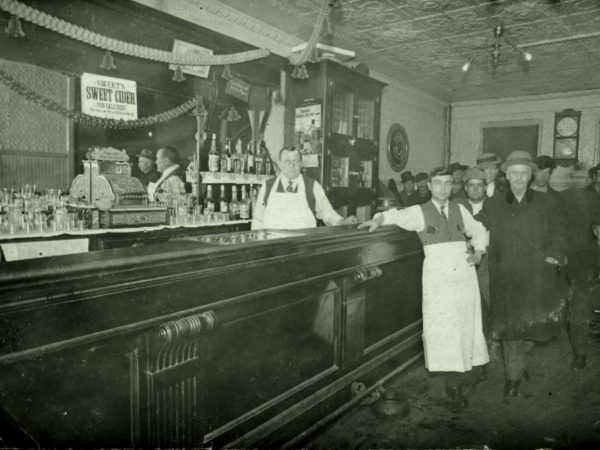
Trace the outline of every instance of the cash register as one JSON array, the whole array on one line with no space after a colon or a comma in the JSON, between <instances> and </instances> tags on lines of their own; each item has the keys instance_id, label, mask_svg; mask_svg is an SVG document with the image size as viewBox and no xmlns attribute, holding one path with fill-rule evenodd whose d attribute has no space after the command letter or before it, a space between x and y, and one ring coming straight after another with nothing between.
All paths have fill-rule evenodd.
<instances>
[{"instance_id":1,"label":"cash register","mask_svg":"<svg viewBox=\"0 0 600 450\"><path fill-rule=\"evenodd\" d=\"M103 228L132 227L164 225L168 223L167 208L148 204L148 197L143 185L137 178L131 176L131 166L127 152L110 147L106 148L95 147L87 151L86 158L83 162L84 173L79 175L73 180L70 190L71 196L97 210L99 226Z\"/></svg>"}]
</instances>

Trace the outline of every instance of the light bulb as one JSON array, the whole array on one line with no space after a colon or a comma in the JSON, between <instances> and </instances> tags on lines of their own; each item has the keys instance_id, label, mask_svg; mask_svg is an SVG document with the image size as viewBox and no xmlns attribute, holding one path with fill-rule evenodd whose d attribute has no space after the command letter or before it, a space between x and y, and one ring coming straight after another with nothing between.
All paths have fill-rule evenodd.
<instances>
[{"instance_id":1,"label":"light bulb","mask_svg":"<svg viewBox=\"0 0 600 450\"><path fill-rule=\"evenodd\" d=\"M463 65L461 70L465 73L469 71L471 64L473 60L473 58L471 58Z\"/></svg>"},{"instance_id":2,"label":"light bulb","mask_svg":"<svg viewBox=\"0 0 600 450\"><path fill-rule=\"evenodd\" d=\"M523 56L525 60L529 62L530 61L534 58L533 57L531 53L527 52L523 52Z\"/></svg>"}]
</instances>

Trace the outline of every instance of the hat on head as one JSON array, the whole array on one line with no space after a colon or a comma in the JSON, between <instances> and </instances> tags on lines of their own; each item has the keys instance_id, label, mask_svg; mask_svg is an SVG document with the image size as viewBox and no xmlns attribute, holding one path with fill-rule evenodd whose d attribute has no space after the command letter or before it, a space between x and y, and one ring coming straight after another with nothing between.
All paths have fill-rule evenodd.
<instances>
[{"instance_id":1,"label":"hat on head","mask_svg":"<svg viewBox=\"0 0 600 450\"><path fill-rule=\"evenodd\" d=\"M482 168L478 167L472 167L467 170L463 176L463 180L466 184L467 180L474 179L486 180L486 174L484 170Z\"/></svg>"},{"instance_id":2,"label":"hat on head","mask_svg":"<svg viewBox=\"0 0 600 450\"><path fill-rule=\"evenodd\" d=\"M401 174L401 182L404 183L410 181L414 181L414 178L411 172L410 171L406 171Z\"/></svg>"},{"instance_id":3,"label":"hat on head","mask_svg":"<svg viewBox=\"0 0 600 450\"><path fill-rule=\"evenodd\" d=\"M452 162L448 167L448 169L451 173L456 171L459 170L464 170L468 169L468 166L463 165L458 162Z\"/></svg>"},{"instance_id":4,"label":"hat on head","mask_svg":"<svg viewBox=\"0 0 600 450\"><path fill-rule=\"evenodd\" d=\"M139 157L143 157L151 160L154 161L155 157L153 152L151 150L144 148L142 148L138 153L136 156L139 158Z\"/></svg>"},{"instance_id":5,"label":"hat on head","mask_svg":"<svg viewBox=\"0 0 600 450\"><path fill-rule=\"evenodd\" d=\"M416 174L415 179L416 182L429 180L429 178L428 174L424 172L421 172Z\"/></svg>"},{"instance_id":6,"label":"hat on head","mask_svg":"<svg viewBox=\"0 0 600 450\"><path fill-rule=\"evenodd\" d=\"M525 151L517 150L510 153L505 161L501 164L501 171L506 172L507 168L513 165L526 165L530 167L532 171L537 169L536 164L532 161L530 153Z\"/></svg>"},{"instance_id":7,"label":"hat on head","mask_svg":"<svg viewBox=\"0 0 600 450\"><path fill-rule=\"evenodd\" d=\"M478 168L484 169L488 167L500 164L501 160L492 152L483 153L476 158L476 164Z\"/></svg>"},{"instance_id":8,"label":"hat on head","mask_svg":"<svg viewBox=\"0 0 600 450\"><path fill-rule=\"evenodd\" d=\"M539 170L543 170L547 168L549 168L553 171L555 169L557 165L554 159L549 156L545 155L540 155L538 156L537 156L534 162Z\"/></svg>"}]
</instances>

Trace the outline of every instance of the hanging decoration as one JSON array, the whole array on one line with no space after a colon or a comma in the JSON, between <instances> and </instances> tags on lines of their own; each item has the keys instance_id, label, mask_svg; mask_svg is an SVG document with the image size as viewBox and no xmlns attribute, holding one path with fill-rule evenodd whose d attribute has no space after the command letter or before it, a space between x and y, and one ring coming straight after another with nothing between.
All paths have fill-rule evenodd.
<instances>
[{"instance_id":1,"label":"hanging decoration","mask_svg":"<svg viewBox=\"0 0 600 450\"><path fill-rule=\"evenodd\" d=\"M222 78L226 80L230 80L234 78L231 69L229 65L225 65L221 75Z\"/></svg>"},{"instance_id":2,"label":"hanging decoration","mask_svg":"<svg viewBox=\"0 0 600 450\"><path fill-rule=\"evenodd\" d=\"M37 25L96 47L112 52L165 63L188 66L226 65L242 63L263 58L270 54L269 49L259 49L224 55L199 54L195 53L177 54L170 52L127 42L105 36L65 21L45 13L15 0L0 0L0 9Z\"/></svg>"},{"instance_id":3,"label":"hanging decoration","mask_svg":"<svg viewBox=\"0 0 600 450\"><path fill-rule=\"evenodd\" d=\"M17 38L21 38L25 36L23 29L18 17L14 15L12 15L5 29L5 32L13 37Z\"/></svg>"},{"instance_id":4,"label":"hanging decoration","mask_svg":"<svg viewBox=\"0 0 600 450\"><path fill-rule=\"evenodd\" d=\"M289 62L295 66L291 76L295 78L303 79L308 78L308 75L305 64L307 62L318 62L318 55L315 47L319 38L323 31L324 25L327 24L327 32L331 35L331 30L329 20L330 11L333 6L333 1L329 0L322 0L320 11L312 33L305 47L300 55L294 54L289 57Z\"/></svg>"},{"instance_id":5,"label":"hanging decoration","mask_svg":"<svg viewBox=\"0 0 600 450\"><path fill-rule=\"evenodd\" d=\"M114 70L118 67L114 64L114 60L110 51L106 51L103 57L102 62L100 65L100 69L101 68L108 71Z\"/></svg>"},{"instance_id":6,"label":"hanging decoration","mask_svg":"<svg viewBox=\"0 0 600 450\"><path fill-rule=\"evenodd\" d=\"M49 99L17 81L5 71L0 70L0 82L12 91L29 101L47 110L55 112L66 118L73 120L74 122L82 125L103 128L126 129L131 129L150 126L155 124L168 122L201 105L204 109L200 96L197 96L172 109L160 113L135 120L118 120L103 118L92 116L75 111L67 109L55 101Z\"/></svg>"},{"instance_id":7,"label":"hanging decoration","mask_svg":"<svg viewBox=\"0 0 600 450\"><path fill-rule=\"evenodd\" d=\"M178 82L182 82L186 80L185 76L183 75L183 71L180 65L175 66L175 67L173 75L172 80Z\"/></svg>"}]
</instances>

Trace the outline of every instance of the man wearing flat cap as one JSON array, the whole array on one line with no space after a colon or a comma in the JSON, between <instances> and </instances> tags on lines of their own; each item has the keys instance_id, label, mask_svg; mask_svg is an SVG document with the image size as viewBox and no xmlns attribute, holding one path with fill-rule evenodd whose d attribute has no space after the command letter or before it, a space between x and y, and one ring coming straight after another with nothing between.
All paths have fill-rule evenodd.
<instances>
[{"instance_id":1,"label":"man wearing flat cap","mask_svg":"<svg viewBox=\"0 0 600 450\"><path fill-rule=\"evenodd\" d=\"M457 199L456 202L462 205L474 216L478 214L482 209L484 201L487 197L486 193L487 181L486 171L478 167L468 168L463 177L465 186L466 197ZM489 243L489 231L486 235L486 253L482 256L480 264L477 267L477 275L479 287L481 293L482 305L483 330L487 341L491 359L493 359L492 350L497 350L497 346L492 348L492 325L489 282L489 272L487 251L487 247Z\"/></svg>"},{"instance_id":2,"label":"man wearing flat cap","mask_svg":"<svg viewBox=\"0 0 600 450\"><path fill-rule=\"evenodd\" d=\"M496 183L497 179L500 169L499 170L500 159L493 153L489 152L485 152L480 155L476 158L476 166L484 171L486 175L486 193L487 197L492 197L496 191Z\"/></svg>"},{"instance_id":3,"label":"man wearing flat cap","mask_svg":"<svg viewBox=\"0 0 600 450\"><path fill-rule=\"evenodd\" d=\"M406 171L401 174L401 180L403 187L402 191L400 193L399 198L401 207L406 207L410 206L410 197L415 191L414 177L410 171Z\"/></svg>"},{"instance_id":4,"label":"man wearing flat cap","mask_svg":"<svg viewBox=\"0 0 600 450\"><path fill-rule=\"evenodd\" d=\"M555 203L547 195L527 188L536 167L529 153L524 151L512 151L501 167L506 174L511 188L502 195L498 194L485 200L482 210L477 216L490 232L488 260L490 276L490 295L495 329L502 340L506 379L504 390L505 396L518 396L521 381L528 378L529 374L526 365L526 354L533 349L535 341L546 341L559 334L561 326L560 322L565 304L564 295L566 281L561 270L568 245L568 234Z\"/></svg>"},{"instance_id":5,"label":"man wearing flat cap","mask_svg":"<svg viewBox=\"0 0 600 450\"><path fill-rule=\"evenodd\" d=\"M431 194L428 187L429 177L428 173L421 172L416 174L415 178L416 186L416 190L409 199L409 206L412 206L427 203L431 198Z\"/></svg>"},{"instance_id":6,"label":"man wearing flat cap","mask_svg":"<svg viewBox=\"0 0 600 450\"><path fill-rule=\"evenodd\" d=\"M160 174L158 171L154 162L155 157L152 151L146 148L141 148L136 155L138 159L137 168L138 166L139 171L136 171L135 175L141 182L146 190L149 182L156 182L160 178Z\"/></svg>"}]
</instances>

